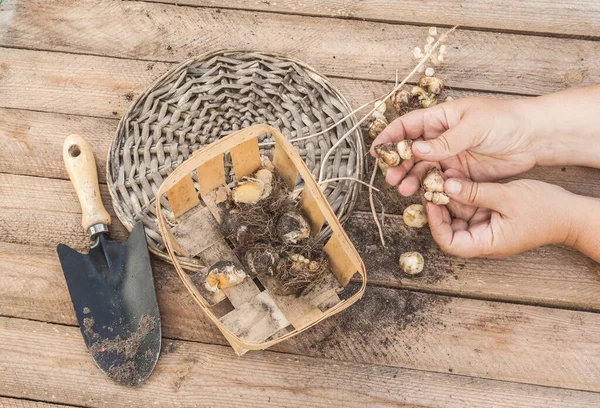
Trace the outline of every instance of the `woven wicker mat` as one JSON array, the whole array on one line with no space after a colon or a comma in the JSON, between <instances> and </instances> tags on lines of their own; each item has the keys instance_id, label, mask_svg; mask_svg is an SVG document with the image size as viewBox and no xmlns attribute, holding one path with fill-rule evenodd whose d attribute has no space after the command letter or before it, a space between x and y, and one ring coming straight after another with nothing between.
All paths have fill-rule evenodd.
<instances>
[{"instance_id":1,"label":"woven wicker mat","mask_svg":"<svg viewBox=\"0 0 600 408\"><path fill-rule=\"evenodd\" d=\"M159 186L169 173L190 156L193 151L235 131L257 123L266 123L276 128L289 139L305 136L321 131L346 116L351 110L349 104L327 79L302 62L284 57L253 52L233 51L220 51L188 60L163 75L149 89L139 96L122 118L110 148L108 160L108 183L116 214L129 230L139 219L144 223L150 250L165 260L169 260L156 222L154 199ZM358 128L331 154L325 167L325 180L340 177L353 177L362 179L364 166L364 144ZM313 174L318 179L322 157L357 121L352 116L344 122L322 135L293 143ZM339 219L344 221L354 206L360 185L347 179L328 183L324 193ZM269 136L265 135L260 140L262 154L272 155ZM197 264L192 260L185 265L193 269ZM229 168L228 180L232 180L231 167ZM163 205L169 211L168 202Z\"/></svg>"}]
</instances>

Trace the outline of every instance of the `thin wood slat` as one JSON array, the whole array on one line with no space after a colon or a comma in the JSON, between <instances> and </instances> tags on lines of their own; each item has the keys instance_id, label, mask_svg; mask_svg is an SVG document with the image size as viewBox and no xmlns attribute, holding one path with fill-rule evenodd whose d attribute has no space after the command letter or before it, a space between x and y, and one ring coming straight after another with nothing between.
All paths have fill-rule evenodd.
<instances>
[{"instance_id":1,"label":"thin wood slat","mask_svg":"<svg viewBox=\"0 0 600 408\"><path fill-rule=\"evenodd\" d=\"M185 213L199 204L200 202L197 191L196 191L192 177L189 174L187 177L183 178L171 189L167 193L168 198L174 218L178 218Z\"/></svg>"},{"instance_id":2,"label":"thin wood slat","mask_svg":"<svg viewBox=\"0 0 600 408\"><path fill-rule=\"evenodd\" d=\"M349 407L405 407L486 408L499 405L532 408L558 407L583 408L600 405L600 394L560 389L387 367L327 360L267 352L250 354L243 359L235 358L229 348L198 343L164 340L165 346L155 371L142 388L136 389L118 386L97 370L84 345L77 328L1 317L0 322L0 365L5 373L0 389L8 398L0 397L0 404L8 403L11 408L33 407L50 408L54 405L17 401L15 406L10 398L30 398L80 406L102 407L159 406L163 407L209 405L215 407L263 407L267 405L297 407L329 407L333 404Z\"/></svg>"},{"instance_id":3,"label":"thin wood slat","mask_svg":"<svg viewBox=\"0 0 600 408\"><path fill-rule=\"evenodd\" d=\"M520 32L565 35L598 36L597 28L600 24L600 5L593 0L564 1L474 0L466 2L439 2L431 3L414 0L403 1L401 7L393 0L365 0L358 2L351 0L340 0L333 3L326 0L308 0L298 3L282 1L273 2L238 0L231 0L226 3L216 0L145 0L151 2L187 5L194 7L212 7L295 14L346 19L374 20L389 23L403 24L407 22L431 25L441 25L483 28L498 31L516 31Z\"/></svg>"},{"instance_id":4,"label":"thin wood slat","mask_svg":"<svg viewBox=\"0 0 600 408\"><path fill-rule=\"evenodd\" d=\"M560 387L600 391L600 314L423 294L375 287L369 287L361 301L348 311L328 319L306 332L274 347L276 351L349 361L415 368L429 371L448 372L475 377L483 377ZM60 265L53 249L11 244L0 244L0 270L4 271L0 284L0 315L19 317L77 325ZM184 289L171 266L155 260L154 269L164 335L170 338L225 344L225 340L217 329L195 305ZM245 358L257 355L251 352Z\"/></svg>"},{"instance_id":5,"label":"thin wood slat","mask_svg":"<svg viewBox=\"0 0 600 408\"><path fill-rule=\"evenodd\" d=\"M200 187L200 194L204 196L217 187L225 183L225 175L224 158L222 154L205 163L197 168L197 173L198 183Z\"/></svg>"},{"instance_id":6,"label":"thin wood slat","mask_svg":"<svg viewBox=\"0 0 600 408\"><path fill-rule=\"evenodd\" d=\"M408 74L414 65L412 49L425 43L426 27L326 18L312 18L301 16L183 7L143 2L126 2L107 0L101 3L87 3L58 0L50 2L42 0L30 0L26 2L11 3L11 11L2 13L6 23L0 25L0 45L15 47L174 62L217 49L234 49L255 50L291 55L305 61L327 75L374 80L393 80L396 70ZM479 31L461 30L451 37L448 65L444 69L444 75L452 87L535 95L563 89L568 86L591 85L600 82L600 74L596 68L600 63L600 42L582 40ZM40 60L28 68L45 76L44 62ZM101 41L107 34L119 33L119 41Z\"/></svg>"}]
</instances>

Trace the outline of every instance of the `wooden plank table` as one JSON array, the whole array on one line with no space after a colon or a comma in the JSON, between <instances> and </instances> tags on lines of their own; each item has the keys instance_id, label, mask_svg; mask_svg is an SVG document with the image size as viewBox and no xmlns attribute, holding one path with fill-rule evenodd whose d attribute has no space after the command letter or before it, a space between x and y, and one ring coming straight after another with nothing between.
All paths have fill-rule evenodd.
<instances>
[{"instance_id":1,"label":"wooden plank table","mask_svg":"<svg viewBox=\"0 0 600 408\"><path fill-rule=\"evenodd\" d=\"M97 370L82 341L54 247L60 242L84 251L88 241L80 227L81 210L62 163L61 148L66 135L76 132L87 136L98 159L103 200L110 203L105 182L105 158L118 121L135 96L178 61L213 49L230 48L276 52L302 59L327 75L355 107L391 89L396 71L408 72L412 66L411 49L423 42L427 25L464 25L452 38L446 74L454 96L484 95L502 98L534 95L600 82L600 5L595 0L523 2L517 0L445 2L374 0L306 0L302 2L246 0L149 0L145 1L5 0L0 6L0 407L105 406L265 406L574 407L600 406L600 266L577 252L561 246L546 247L504 260L463 260L440 253L428 232L405 229L399 215L414 198L402 199L379 178L375 183L385 191L387 216L384 231L391 248L382 253L364 191L346 228L366 263L370 281L364 298L351 309L270 350L236 357L223 338L193 302L169 264L152 259L162 318L164 346L155 372L141 389L120 388ZM560 185L574 192L600 197L600 170L568 167L535 169L526 176ZM423 275L409 280L397 273L397 255L406 250L420 250L429 265ZM110 209L114 221L113 236L122 240L127 234Z\"/></svg>"}]
</instances>

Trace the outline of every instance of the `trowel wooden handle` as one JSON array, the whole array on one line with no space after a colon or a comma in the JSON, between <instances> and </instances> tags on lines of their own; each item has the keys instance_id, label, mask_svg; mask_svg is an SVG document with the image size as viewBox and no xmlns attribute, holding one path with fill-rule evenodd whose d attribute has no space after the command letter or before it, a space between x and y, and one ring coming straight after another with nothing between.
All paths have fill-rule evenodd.
<instances>
[{"instance_id":1,"label":"trowel wooden handle","mask_svg":"<svg viewBox=\"0 0 600 408\"><path fill-rule=\"evenodd\" d=\"M82 226L92 237L97 232L97 228L90 228L96 226L106 226L110 225L111 219L102 202L98 182L97 169L92 149L85 139L78 135L70 135L65 139L63 147L63 159L70 179L77 193L82 210Z\"/></svg>"}]
</instances>

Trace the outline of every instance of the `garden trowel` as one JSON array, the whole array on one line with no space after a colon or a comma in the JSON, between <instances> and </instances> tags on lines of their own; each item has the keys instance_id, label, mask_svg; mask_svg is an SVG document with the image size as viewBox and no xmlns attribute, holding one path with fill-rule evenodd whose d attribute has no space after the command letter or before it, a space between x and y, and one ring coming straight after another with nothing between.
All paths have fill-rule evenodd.
<instances>
[{"instance_id":1,"label":"garden trowel","mask_svg":"<svg viewBox=\"0 0 600 408\"><path fill-rule=\"evenodd\" d=\"M83 212L82 225L89 235L91 242L89 254L82 254L63 244L58 245L57 250L83 337L98 367L115 381L128 386L137 386L143 383L153 370L159 357L161 340L160 318L144 228L141 223L136 223L126 243L118 243L110 239L108 228L112 219L103 206L99 190L95 160L90 146L81 136L71 135L64 142L63 157L67 171L78 196Z\"/></svg>"}]
</instances>

